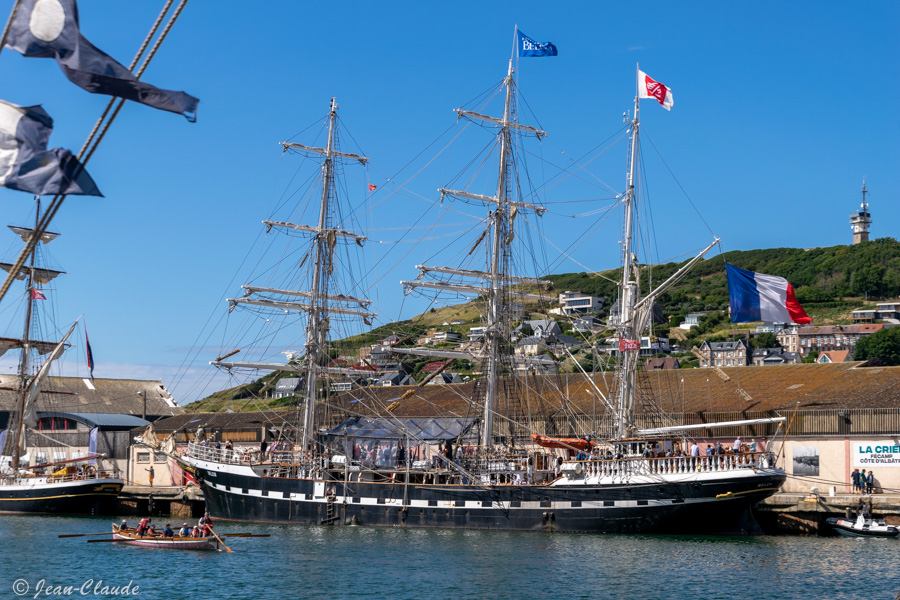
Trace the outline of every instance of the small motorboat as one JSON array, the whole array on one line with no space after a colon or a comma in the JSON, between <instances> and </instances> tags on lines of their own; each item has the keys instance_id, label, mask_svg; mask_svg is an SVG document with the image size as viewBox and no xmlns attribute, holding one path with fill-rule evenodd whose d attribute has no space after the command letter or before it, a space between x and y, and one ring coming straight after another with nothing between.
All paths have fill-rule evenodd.
<instances>
[{"instance_id":1,"label":"small motorboat","mask_svg":"<svg viewBox=\"0 0 900 600\"><path fill-rule=\"evenodd\" d=\"M887 538L900 536L900 528L891 525L887 525L884 520L868 518L861 512L855 521L842 518L828 518L826 522L838 533L845 536L856 537L880 537Z\"/></svg>"},{"instance_id":2,"label":"small motorboat","mask_svg":"<svg viewBox=\"0 0 900 600\"><path fill-rule=\"evenodd\" d=\"M197 550L216 550L218 542L214 538L204 537L166 537L159 534L152 536L146 536L138 535L136 530L132 528L124 528L113 523L112 527L113 541L119 542L129 545L168 549Z\"/></svg>"}]
</instances>

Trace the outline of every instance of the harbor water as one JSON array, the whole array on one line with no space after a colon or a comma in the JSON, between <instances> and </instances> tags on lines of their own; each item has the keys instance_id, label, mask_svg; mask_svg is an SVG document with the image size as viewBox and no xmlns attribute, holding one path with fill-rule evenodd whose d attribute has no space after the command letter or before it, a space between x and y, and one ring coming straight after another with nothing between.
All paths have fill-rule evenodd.
<instances>
[{"instance_id":1,"label":"harbor water","mask_svg":"<svg viewBox=\"0 0 900 600\"><path fill-rule=\"evenodd\" d=\"M900 554L900 540L832 537L768 536L726 537L575 534L249 525L218 522L216 531L269 533L269 538L232 538L226 541L234 552L199 552L128 547L115 543L86 543L105 536L58 538L59 534L104 532L112 519L0 515L0 598L133 597L150 600L190 598L224 600L301 598L478 599L676 599L894 599L900 590L896 559Z\"/></svg>"}]
</instances>

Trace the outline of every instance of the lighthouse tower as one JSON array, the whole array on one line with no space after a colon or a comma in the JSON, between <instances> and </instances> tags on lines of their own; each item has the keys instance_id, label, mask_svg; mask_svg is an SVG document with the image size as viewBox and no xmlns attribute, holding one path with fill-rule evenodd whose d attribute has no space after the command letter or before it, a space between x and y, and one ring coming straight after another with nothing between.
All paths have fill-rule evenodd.
<instances>
[{"instance_id":1,"label":"lighthouse tower","mask_svg":"<svg viewBox=\"0 0 900 600\"><path fill-rule=\"evenodd\" d=\"M864 179L862 190L862 202L858 211L850 215L850 222L853 233L853 245L869 241L869 228L872 221L866 198L867 191L866 184Z\"/></svg>"}]
</instances>

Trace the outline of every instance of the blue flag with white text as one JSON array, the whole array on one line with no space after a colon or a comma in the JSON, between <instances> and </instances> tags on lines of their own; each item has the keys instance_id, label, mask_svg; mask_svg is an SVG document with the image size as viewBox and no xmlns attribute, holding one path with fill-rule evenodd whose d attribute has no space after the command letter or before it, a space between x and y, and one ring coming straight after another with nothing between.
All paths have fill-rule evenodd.
<instances>
[{"instance_id":1,"label":"blue flag with white text","mask_svg":"<svg viewBox=\"0 0 900 600\"><path fill-rule=\"evenodd\" d=\"M517 29L517 35L518 55L521 57L532 57L557 56L558 52L556 46L550 42L540 43L536 42L530 38L521 31Z\"/></svg>"},{"instance_id":2,"label":"blue flag with white text","mask_svg":"<svg viewBox=\"0 0 900 600\"><path fill-rule=\"evenodd\" d=\"M37 195L62 194L103 196L91 177L69 150L58 148L48 150L47 146L53 125L52 119L41 106L22 107L0 100L0 186Z\"/></svg>"},{"instance_id":3,"label":"blue flag with white text","mask_svg":"<svg viewBox=\"0 0 900 600\"><path fill-rule=\"evenodd\" d=\"M9 30L6 45L27 57L55 58L67 79L89 92L118 97L144 104L159 109L182 114L192 122L196 120L198 99L183 92L164 90L137 79L131 71L90 43L80 32L77 6L75 0L22 0Z\"/></svg>"}]
</instances>

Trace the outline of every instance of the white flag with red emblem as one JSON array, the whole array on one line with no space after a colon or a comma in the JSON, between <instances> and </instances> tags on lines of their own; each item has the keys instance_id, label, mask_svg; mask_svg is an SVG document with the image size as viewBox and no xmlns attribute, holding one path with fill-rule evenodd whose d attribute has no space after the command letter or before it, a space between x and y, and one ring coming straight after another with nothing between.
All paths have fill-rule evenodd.
<instances>
[{"instance_id":1,"label":"white flag with red emblem","mask_svg":"<svg viewBox=\"0 0 900 600\"><path fill-rule=\"evenodd\" d=\"M637 340L633 340L625 338L619 338L619 351L622 352L633 350L640 350L640 342Z\"/></svg>"},{"instance_id":2,"label":"white flag with red emblem","mask_svg":"<svg viewBox=\"0 0 900 600\"><path fill-rule=\"evenodd\" d=\"M654 98L667 110L671 110L674 103L672 94L672 90L663 84L654 80L642 71L638 71L638 78L639 98Z\"/></svg>"}]
</instances>

